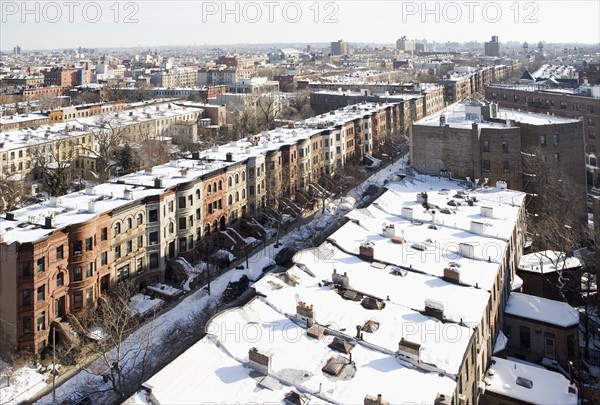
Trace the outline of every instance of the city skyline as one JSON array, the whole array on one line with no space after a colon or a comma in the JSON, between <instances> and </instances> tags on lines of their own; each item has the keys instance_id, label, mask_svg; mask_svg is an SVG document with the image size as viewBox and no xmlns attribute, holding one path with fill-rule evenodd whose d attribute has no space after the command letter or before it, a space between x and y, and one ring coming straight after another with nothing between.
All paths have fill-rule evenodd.
<instances>
[{"instance_id":1,"label":"city skyline","mask_svg":"<svg viewBox=\"0 0 600 405\"><path fill-rule=\"evenodd\" d=\"M220 2L178 1L167 4L152 1L107 3L101 2L32 2L28 3L4 1L1 6L2 33L1 50L9 51L18 44L25 50L75 48L79 46L94 48L166 46L211 46L282 43L326 43L340 39L351 42L392 44L402 36L418 39L423 38L440 43L477 41L483 43L496 34L503 43L514 41L519 42L579 43L592 44L600 43L599 3L592 1L570 2L568 9L554 1L530 2L406 2L377 1L368 3L347 1L329 2L276 1L272 2ZM376 23L377 30L359 29L372 27ZM565 30L555 29L561 26L568 26Z\"/></svg>"}]
</instances>

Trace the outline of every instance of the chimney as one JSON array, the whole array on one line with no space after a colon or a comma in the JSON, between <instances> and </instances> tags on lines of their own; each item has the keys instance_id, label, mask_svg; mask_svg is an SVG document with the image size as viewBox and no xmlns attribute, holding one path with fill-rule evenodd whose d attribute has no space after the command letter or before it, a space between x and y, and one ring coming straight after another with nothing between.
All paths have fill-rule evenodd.
<instances>
[{"instance_id":1,"label":"chimney","mask_svg":"<svg viewBox=\"0 0 600 405\"><path fill-rule=\"evenodd\" d=\"M155 178L154 181L154 188L162 188L162 179L158 178Z\"/></svg>"},{"instance_id":2,"label":"chimney","mask_svg":"<svg viewBox=\"0 0 600 405\"><path fill-rule=\"evenodd\" d=\"M423 204L427 204L428 202L428 196L426 192L422 192L417 194L417 203Z\"/></svg>"},{"instance_id":3,"label":"chimney","mask_svg":"<svg viewBox=\"0 0 600 405\"><path fill-rule=\"evenodd\" d=\"M315 319L315 311L313 305L308 306L305 302L301 301L296 305L297 316L307 322L307 326L312 326L313 323Z\"/></svg>"},{"instance_id":4,"label":"chimney","mask_svg":"<svg viewBox=\"0 0 600 405\"><path fill-rule=\"evenodd\" d=\"M96 202L96 201L89 201L88 204L88 211L91 213L96 213L96 207L97 209Z\"/></svg>"},{"instance_id":5,"label":"chimney","mask_svg":"<svg viewBox=\"0 0 600 405\"><path fill-rule=\"evenodd\" d=\"M364 260L370 261L372 262L374 258L374 247L373 243L367 241L359 246L359 256Z\"/></svg>"},{"instance_id":6,"label":"chimney","mask_svg":"<svg viewBox=\"0 0 600 405\"><path fill-rule=\"evenodd\" d=\"M459 254L463 257L470 259L475 259L474 248L474 246L470 244L466 243L459 243Z\"/></svg>"},{"instance_id":7,"label":"chimney","mask_svg":"<svg viewBox=\"0 0 600 405\"><path fill-rule=\"evenodd\" d=\"M226 162L231 162L235 161L233 159L233 153L231 152L227 152L226 155Z\"/></svg>"},{"instance_id":8,"label":"chimney","mask_svg":"<svg viewBox=\"0 0 600 405\"><path fill-rule=\"evenodd\" d=\"M442 302L431 299L426 299L425 302L425 312L424 310L425 315L433 317L441 321L445 320L444 319L444 306Z\"/></svg>"},{"instance_id":9,"label":"chimney","mask_svg":"<svg viewBox=\"0 0 600 405\"><path fill-rule=\"evenodd\" d=\"M51 229L54 227L53 218L52 216L48 216L46 217L45 218L45 223L44 228L47 229Z\"/></svg>"},{"instance_id":10,"label":"chimney","mask_svg":"<svg viewBox=\"0 0 600 405\"><path fill-rule=\"evenodd\" d=\"M491 207L481 206L481 212L480 210L481 216L483 216L485 218L493 218L493 207Z\"/></svg>"},{"instance_id":11,"label":"chimney","mask_svg":"<svg viewBox=\"0 0 600 405\"><path fill-rule=\"evenodd\" d=\"M14 221L15 220L15 216L14 213L10 212L6 212L5 216L6 220Z\"/></svg>"},{"instance_id":12,"label":"chimney","mask_svg":"<svg viewBox=\"0 0 600 405\"><path fill-rule=\"evenodd\" d=\"M410 221L414 220L413 219L413 212L412 208L408 207L402 207L401 212L401 216L406 219Z\"/></svg>"},{"instance_id":13,"label":"chimney","mask_svg":"<svg viewBox=\"0 0 600 405\"><path fill-rule=\"evenodd\" d=\"M356 337L356 339L360 339L361 335L362 326L361 325L357 325L356 328L357 332Z\"/></svg>"},{"instance_id":14,"label":"chimney","mask_svg":"<svg viewBox=\"0 0 600 405\"><path fill-rule=\"evenodd\" d=\"M125 189L123 193L123 199L128 200L133 200L133 191L128 189Z\"/></svg>"},{"instance_id":15,"label":"chimney","mask_svg":"<svg viewBox=\"0 0 600 405\"><path fill-rule=\"evenodd\" d=\"M448 267L444 269L444 273L443 278L446 281L456 284L460 284L460 272L457 268Z\"/></svg>"},{"instance_id":16,"label":"chimney","mask_svg":"<svg viewBox=\"0 0 600 405\"><path fill-rule=\"evenodd\" d=\"M484 235L485 233L485 228L484 223L475 221L471 221L470 227L470 231L478 235Z\"/></svg>"},{"instance_id":17,"label":"chimney","mask_svg":"<svg viewBox=\"0 0 600 405\"><path fill-rule=\"evenodd\" d=\"M364 399L364 405L389 405L389 401L387 401L383 399L381 394L377 394L377 396L375 397L370 395L366 395Z\"/></svg>"},{"instance_id":18,"label":"chimney","mask_svg":"<svg viewBox=\"0 0 600 405\"><path fill-rule=\"evenodd\" d=\"M262 374L266 375L270 374L271 370L271 363L272 355L268 355L260 352L257 348L254 347L249 350L249 365L258 372Z\"/></svg>"}]
</instances>

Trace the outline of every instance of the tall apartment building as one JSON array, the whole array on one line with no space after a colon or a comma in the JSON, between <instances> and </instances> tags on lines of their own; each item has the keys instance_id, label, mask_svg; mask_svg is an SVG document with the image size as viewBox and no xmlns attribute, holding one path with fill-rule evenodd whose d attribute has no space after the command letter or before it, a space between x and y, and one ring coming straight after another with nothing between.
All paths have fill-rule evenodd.
<instances>
[{"instance_id":1,"label":"tall apartment building","mask_svg":"<svg viewBox=\"0 0 600 405\"><path fill-rule=\"evenodd\" d=\"M586 85L595 86L600 85L600 62L584 61L582 69L580 69L578 73L579 77L579 85Z\"/></svg>"},{"instance_id":2,"label":"tall apartment building","mask_svg":"<svg viewBox=\"0 0 600 405\"><path fill-rule=\"evenodd\" d=\"M0 220L0 257L2 268L0 275L0 331L4 340L22 349L38 352L46 345L53 321L59 322L66 313L77 313L94 304L100 295L116 283L129 278L145 285L163 281L168 260L181 256L191 257L198 243L219 237L241 218L255 215L267 206L273 207L287 199L302 202L310 198L311 189L323 179L357 160L360 156L385 143L388 128L397 126L399 104L378 104L355 106L296 123L295 128L281 128L193 154L192 158L175 161L121 177L114 181L5 214ZM159 134L167 123L156 122L152 129ZM191 109L184 114L192 117L199 112Z\"/></svg>"},{"instance_id":3,"label":"tall apartment building","mask_svg":"<svg viewBox=\"0 0 600 405\"><path fill-rule=\"evenodd\" d=\"M49 86L72 87L84 84L90 83L90 79L91 75L89 66L87 63L82 67L56 67L41 73L44 75L44 85Z\"/></svg>"},{"instance_id":4,"label":"tall apartment building","mask_svg":"<svg viewBox=\"0 0 600 405\"><path fill-rule=\"evenodd\" d=\"M403 52L412 54L415 50L415 41L411 39L409 39L405 36L402 37L396 41L396 49L403 51Z\"/></svg>"},{"instance_id":5,"label":"tall apartment building","mask_svg":"<svg viewBox=\"0 0 600 405\"><path fill-rule=\"evenodd\" d=\"M577 89L556 89L527 85L513 85L491 84L485 88L485 95L487 100L494 101L502 108L518 109L553 116L557 116L580 120L583 126L585 149L584 163L587 169L587 185L600 186L600 162L598 157L600 152L600 86L582 86Z\"/></svg>"},{"instance_id":6,"label":"tall apartment building","mask_svg":"<svg viewBox=\"0 0 600 405\"><path fill-rule=\"evenodd\" d=\"M349 53L349 47L348 43L340 39L340 40L333 42L331 42L331 55L334 56L341 56L348 55Z\"/></svg>"},{"instance_id":7,"label":"tall apartment building","mask_svg":"<svg viewBox=\"0 0 600 405\"><path fill-rule=\"evenodd\" d=\"M484 46L485 56L500 57L503 55L503 45L499 42L498 38L499 37L495 35L491 37L491 41L487 42L485 42Z\"/></svg>"}]
</instances>

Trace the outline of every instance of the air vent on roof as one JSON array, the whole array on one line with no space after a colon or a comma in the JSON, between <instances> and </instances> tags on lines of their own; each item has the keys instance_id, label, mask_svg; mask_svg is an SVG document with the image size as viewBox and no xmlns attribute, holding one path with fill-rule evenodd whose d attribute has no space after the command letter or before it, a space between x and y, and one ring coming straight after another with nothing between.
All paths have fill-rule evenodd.
<instances>
[{"instance_id":1,"label":"air vent on roof","mask_svg":"<svg viewBox=\"0 0 600 405\"><path fill-rule=\"evenodd\" d=\"M15 220L15 216L14 213L10 212L6 212L5 216L6 220L14 221Z\"/></svg>"},{"instance_id":2,"label":"air vent on roof","mask_svg":"<svg viewBox=\"0 0 600 405\"><path fill-rule=\"evenodd\" d=\"M493 207L491 207L481 206L481 216L483 216L485 218L493 218Z\"/></svg>"},{"instance_id":3,"label":"air vent on roof","mask_svg":"<svg viewBox=\"0 0 600 405\"><path fill-rule=\"evenodd\" d=\"M333 284L345 289L349 288L349 278L346 272L345 271L343 275L337 273L336 269L333 270L332 280Z\"/></svg>"},{"instance_id":4,"label":"air vent on roof","mask_svg":"<svg viewBox=\"0 0 600 405\"><path fill-rule=\"evenodd\" d=\"M413 218L413 212L412 208L408 207L402 207L401 212L401 216L404 218L408 220L412 220Z\"/></svg>"},{"instance_id":5,"label":"air vent on roof","mask_svg":"<svg viewBox=\"0 0 600 405\"><path fill-rule=\"evenodd\" d=\"M370 395L366 395L364 399L364 405L389 405L389 401L383 399L381 394L379 394L375 397L374 397Z\"/></svg>"},{"instance_id":6,"label":"air vent on roof","mask_svg":"<svg viewBox=\"0 0 600 405\"><path fill-rule=\"evenodd\" d=\"M473 259L475 259L474 246L470 244L466 243L459 243L459 251L460 255L466 258Z\"/></svg>"},{"instance_id":7,"label":"air vent on roof","mask_svg":"<svg viewBox=\"0 0 600 405\"><path fill-rule=\"evenodd\" d=\"M484 223L475 221L471 221L470 231L478 235L484 235L485 233L485 227Z\"/></svg>"}]
</instances>

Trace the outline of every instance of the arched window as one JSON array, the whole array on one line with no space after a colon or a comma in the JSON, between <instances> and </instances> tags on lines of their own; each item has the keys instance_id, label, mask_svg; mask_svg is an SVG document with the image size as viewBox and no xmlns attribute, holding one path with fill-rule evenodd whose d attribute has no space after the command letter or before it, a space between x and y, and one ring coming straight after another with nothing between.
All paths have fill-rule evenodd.
<instances>
[{"instance_id":1,"label":"arched window","mask_svg":"<svg viewBox=\"0 0 600 405\"><path fill-rule=\"evenodd\" d=\"M142 225L143 221L143 214L139 213L141 214L138 214L137 219L137 226Z\"/></svg>"},{"instance_id":2,"label":"arched window","mask_svg":"<svg viewBox=\"0 0 600 405\"><path fill-rule=\"evenodd\" d=\"M246 190L244 189L242 189L242 199L245 199L246 197Z\"/></svg>"},{"instance_id":3,"label":"arched window","mask_svg":"<svg viewBox=\"0 0 600 405\"><path fill-rule=\"evenodd\" d=\"M120 234L121 232L121 225L118 221L116 224L115 222L114 229L114 233L116 234Z\"/></svg>"},{"instance_id":4,"label":"arched window","mask_svg":"<svg viewBox=\"0 0 600 405\"><path fill-rule=\"evenodd\" d=\"M232 195L229 195L228 198L228 204L231 205L233 201Z\"/></svg>"},{"instance_id":5,"label":"arched window","mask_svg":"<svg viewBox=\"0 0 600 405\"><path fill-rule=\"evenodd\" d=\"M132 219L130 218L128 218L126 219L127 229L131 229L132 227Z\"/></svg>"},{"instance_id":6,"label":"arched window","mask_svg":"<svg viewBox=\"0 0 600 405\"><path fill-rule=\"evenodd\" d=\"M210 184L209 184L207 188L207 195L210 195L212 191L212 188Z\"/></svg>"},{"instance_id":7,"label":"arched window","mask_svg":"<svg viewBox=\"0 0 600 405\"><path fill-rule=\"evenodd\" d=\"M239 200L239 192L236 192L235 201L238 202Z\"/></svg>"},{"instance_id":8,"label":"arched window","mask_svg":"<svg viewBox=\"0 0 600 405\"><path fill-rule=\"evenodd\" d=\"M217 184L215 181L213 184L213 189L216 193L217 189Z\"/></svg>"},{"instance_id":9,"label":"arched window","mask_svg":"<svg viewBox=\"0 0 600 405\"><path fill-rule=\"evenodd\" d=\"M232 176L228 177L228 187L232 187L232 177L230 177Z\"/></svg>"},{"instance_id":10,"label":"arched window","mask_svg":"<svg viewBox=\"0 0 600 405\"><path fill-rule=\"evenodd\" d=\"M235 174L235 183L238 184L239 184L239 174Z\"/></svg>"},{"instance_id":11,"label":"arched window","mask_svg":"<svg viewBox=\"0 0 600 405\"><path fill-rule=\"evenodd\" d=\"M64 274L63 272L59 272L57 275L56 280L56 287L62 287L64 284Z\"/></svg>"},{"instance_id":12,"label":"arched window","mask_svg":"<svg viewBox=\"0 0 600 405\"><path fill-rule=\"evenodd\" d=\"M219 190L222 190L222 182L223 181L219 180Z\"/></svg>"},{"instance_id":13,"label":"arched window","mask_svg":"<svg viewBox=\"0 0 600 405\"><path fill-rule=\"evenodd\" d=\"M246 179L246 173L244 170L242 173L242 181L245 181Z\"/></svg>"}]
</instances>

